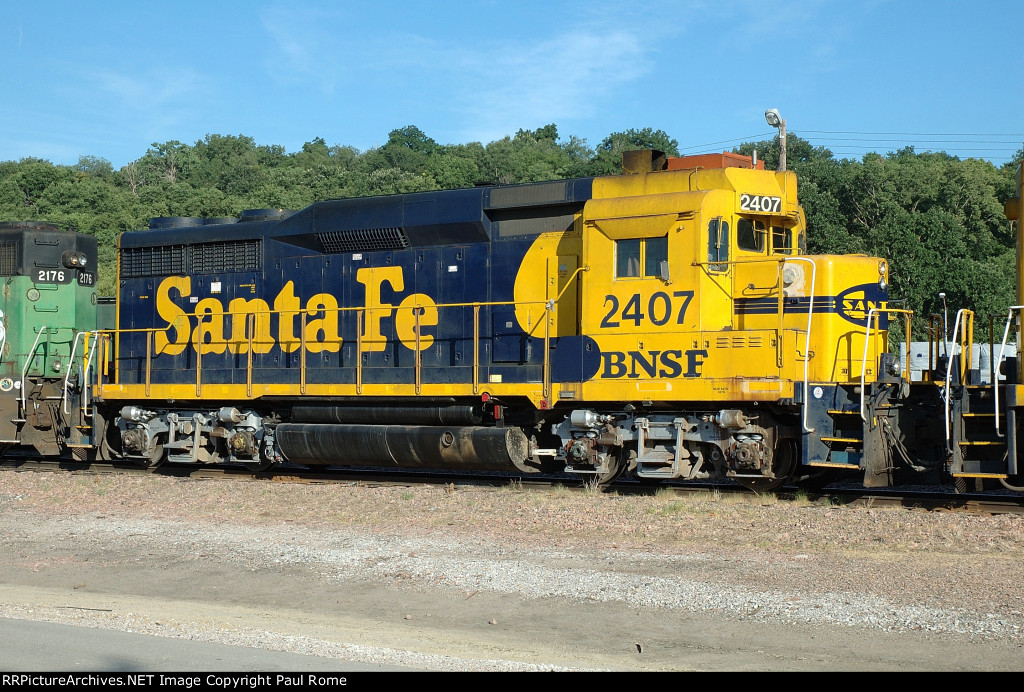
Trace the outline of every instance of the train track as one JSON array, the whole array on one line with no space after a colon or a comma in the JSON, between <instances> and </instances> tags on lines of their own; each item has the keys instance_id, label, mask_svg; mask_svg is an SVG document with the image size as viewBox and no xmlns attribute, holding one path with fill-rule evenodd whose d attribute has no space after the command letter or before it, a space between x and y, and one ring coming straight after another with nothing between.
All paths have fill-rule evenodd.
<instances>
[{"instance_id":1,"label":"train track","mask_svg":"<svg viewBox=\"0 0 1024 692\"><path fill-rule=\"evenodd\" d=\"M500 487L514 484L528 490L543 491L557 486L582 491L595 492L594 487L577 477L529 476L495 473L488 474L435 471L417 471L374 468L323 468L287 467L261 472L254 472L241 466L215 465L164 464L154 469L144 469L134 465L60 460L0 460L0 471L17 472L72 472L88 474L153 474L194 480L229 479L244 481L341 484L370 487L425 485ZM988 514L1024 514L1024 495L1013 494L956 493L952 487L939 486L913 489L866 488L839 485L812 492L788 486L770 494L757 494L736 484L700 482L665 482L653 485L632 479L623 479L609 489L620 495L647 495L670 492L682 497L696 493L719 493L757 504L804 501L859 508L901 508L925 511L946 511Z\"/></svg>"}]
</instances>

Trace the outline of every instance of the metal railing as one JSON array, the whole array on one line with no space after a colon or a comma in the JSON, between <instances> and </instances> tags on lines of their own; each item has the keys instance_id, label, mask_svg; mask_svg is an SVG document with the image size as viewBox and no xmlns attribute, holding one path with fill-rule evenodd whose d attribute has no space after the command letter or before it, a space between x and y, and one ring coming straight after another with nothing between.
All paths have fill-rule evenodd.
<instances>
[{"instance_id":1,"label":"metal railing","mask_svg":"<svg viewBox=\"0 0 1024 692\"><path fill-rule=\"evenodd\" d=\"M67 415L71 414L68 401L69 382L78 347L79 338L83 338L83 342L86 354L82 372L82 410L84 415L88 416L88 378L94 349L88 346L88 337L91 335L98 340L98 331L86 331L77 333L73 342L68 366L66 370L62 391L62 410Z\"/></svg>"},{"instance_id":2,"label":"metal railing","mask_svg":"<svg viewBox=\"0 0 1024 692\"><path fill-rule=\"evenodd\" d=\"M1009 308L1000 349L998 362L994 362L992 383L994 392L994 402L995 432L998 437L1004 437L1004 434L1000 431L999 418L999 398L998 375L1005 356L1006 345L1011 324L1012 324L1014 313L1024 310L1024 305L1016 305Z\"/></svg>"},{"instance_id":3,"label":"metal railing","mask_svg":"<svg viewBox=\"0 0 1024 692\"><path fill-rule=\"evenodd\" d=\"M868 360L868 343L874 341L871 337L871 322L876 322L876 333L881 330L877 322L878 318L883 314L903 314L908 316L905 322L905 336L907 348L907 362L901 374L905 379L910 380L909 365L909 358L911 339L911 323L910 318L913 314L912 310L897 308L871 308L868 313L865 325L864 346L862 360L860 390L860 415L863 422L868 422L866 414L866 376ZM874 351L872 362L877 364L880 353ZM876 380L879 373L876 372Z\"/></svg>"},{"instance_id":4,"label":"metal railing","mask_svg":"<svg viewBox=\"0 0 1024 692\"><path fill-rule=\"evenodd\" d=\"M20 400L22 415L27 411L27 405L26 386L27 374L33 360L41 338L44 333L47 333L48 329L47 325L41 325L33 345L26 357L25 363L23 367L20 382Z\"/></svg>"},{"instance_id":5,"label":"metal railing","mask_svg":"<svg viewBox=\"0 0 1024 692\"><path fill-rule=\"evenodd\" d=\"M954 344L961 343L960 372L960 379L963 383L965 371L964 362L969 367L971 362L973 347L973 310L961 309L957 312L951 343ZM951 440L951 426L950 403L951 377L954 358L952 356L948 358L943 392L946 446L946 451L952 453L954 449L950 446ZM960 332L962 323L964 326L963 331L962 342L958 342L957 337ZM966 326L969 321L970 327Z\"/></svg>"},{"instance_id":6,"label":"metal railing","mask_svg":"<svg viewBox=\"0 0 1024 692\"><path fill-rule=\"evenodd\" d=\"M209 313L182 313L164 327L102 330L96 333L97 339L114 339L118 360L122 337L132 334L143 334L146 341L143 382L145 395L150 397L153 383L153 362L167 347L158 348L155 342L158 334L168 335L172 330L190 332L184 345L192 345L195 353L195 395L201 397L204 385L203 353L211 353L211 347L220 347L217 352L232 351L239 355L244 348L246 356L246 394L251 397L254 390L254 356L265 342L258 337L257 320L270 319L271 315L299 316L299 334L295 342L299 352L299 392L305 395L308 385L307 312L290 309L240 313L231 317L245 319L244 333L238 338L206 341L201 327L208 323ZM480 373L483 364L481 360L480 310L489 307L541 308L544 316L543 336L544 352L542 360L542 396L550 405L551 391L551 373L550 352L552 335L551 322L557 320L558 308L557 301L564 293L568 283L556 299L517 302L509 301L440 304L430 303L405 305L400 309L412 311L412 342L408 345L413 352L414 388L417 394L422 393L424 368L422 354L425 349L422 318L426 309L447 310L472 308L474 331L472 341L472 374L470 383L474 394L479 394L482 388ZM332 311L340 316L344 313L354 313L356 322L355 390L361 395L365 389L363 356L366 343L363 327L374 313L386 312L390 314L398 310L398 306L359 306L321 310L322 315ZM317 343L342 345L347 340L339 337ZM524 335L528 337L536 331L539 323ZM98 386L103 384L102 376L97 379ZM168 345L182 342L171 342L168 337ZM194 338L204 339L195 343Z\"/></svg>"}]
</instances>

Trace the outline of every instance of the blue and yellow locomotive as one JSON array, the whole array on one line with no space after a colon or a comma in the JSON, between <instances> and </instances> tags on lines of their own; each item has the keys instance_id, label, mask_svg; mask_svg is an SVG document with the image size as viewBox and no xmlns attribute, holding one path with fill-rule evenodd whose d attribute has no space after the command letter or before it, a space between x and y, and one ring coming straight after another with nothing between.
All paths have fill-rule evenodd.
<instances>
[{"instance_id":1,"label":"blue and yellow locomotive","mask_svg":"<svg viewBox=\"0 0 1024 692\"><path fill-rule=\"evenodd\" d=\"M102 454L153 465L165 459L193 462L235 461L263 469L277 462L574 472L611 480L627 469L644 478L734 478L754 487L771 487L820 465L835 466L830 443L806 444L816 412L808 405L875 381L880 355L887 350L886 262L867 256L807 256L803 250L805 227L793 172L769 172L736 154L675 160L642 151L626 161L628 175L321 202L296 213L252 212L234 222L160 219L150 229L120 236L117 328L104 343L105 374L95 381L97 416L105 421ZM844 449L843 468L860 468L860 460Z\"/></svg>"},{"instance_id":2,"label":"blue and yellow locomotive","mask_svg":"<svg viewBox=\"0 0 1024 692\"><path fill-rule=\"evenodd\" d=\"M0 270L8 277L3 306L6 336L0 383L0 443L49 456L99 457L152 466L165 462L236 463L263 470L278 463L578 473L604 483L627 471L643 479L733 479L752 488L773 488L791 480L824 481L837 471L857 471L868 486L898 483L900 472L979 483L992 477L1014 483L1019 419L1019 372L1003 385L981 385L962 356L934 360L923 382L913 382L896 353L900 340L910 341L909 313L888 301L886 259L859 255L808 255L795 174L769 171L738 154L669 158L648 150L627 155L624 175L320 202L298 212L253 210L236 219L163 218L119 238L116 317L97 330L94 239L49 228L0 230ZM962 353L970 354L970 313L956 320ZM1011 203L1006 214L1019 220L1020 210Z\"/></svg>"}]
</instances>

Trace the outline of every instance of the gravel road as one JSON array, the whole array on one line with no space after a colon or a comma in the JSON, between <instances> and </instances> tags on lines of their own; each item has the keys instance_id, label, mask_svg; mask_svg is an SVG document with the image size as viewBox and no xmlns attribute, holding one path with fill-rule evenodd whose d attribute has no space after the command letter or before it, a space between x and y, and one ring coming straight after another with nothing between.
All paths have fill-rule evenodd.
<instances>
[{"instance_id":1,"label":"gravel road","mask_svg":"<svg viewBox=\"0 0 1024 692\"><path fill-rule=\"evenodd\" d=\"M422 485L405 487L175 479L154 474L88 475L4 471L0 477L0 617L56 622L336 657L342 671L346 661L382 662L435 670L1016 670L1024 667L1024 611L1018 586L1024 566L1024 517L899 509L868 509L750 496L741 499L710 493L682 499L666 493L643 497L587 492Z\"/></svg>"}]
</instances>

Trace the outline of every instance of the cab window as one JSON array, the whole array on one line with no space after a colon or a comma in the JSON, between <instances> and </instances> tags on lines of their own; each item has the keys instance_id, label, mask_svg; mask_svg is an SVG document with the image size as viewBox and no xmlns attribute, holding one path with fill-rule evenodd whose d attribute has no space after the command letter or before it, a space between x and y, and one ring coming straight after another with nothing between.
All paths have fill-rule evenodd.
<instances>
[{"instance_id":1,"label":"cab window","mask_svg":"<svg viewBox=\"0 0 1024 692\"><path fill-rule=\"evenodd\" d=\"M772 228L772 252L775 254L792 254L794 245L793 240L793 228L774 226Z\"/></svg>"},{"instance_id":2,"label":"cab window","mask_svg":"<svg viewBox=\"0 0 1024 692\"><path fill-rule=\"evenodd\" d=\"M657 277L661 276L661 266L663 262L668 260L668 238L666 237L645 239L644 244L644 275L650 277Z\"/></svg>"},{"instance_id":3,"label":"cab window","mask_svg":"<svg viewBox=\"0 0 1024 692\"><path fill-rule=\"evenodd\" d=\"M616 278L661 277L661 263L668 260L668 239L667 235L663 237L652 238L616 240L616 251L615 274Z\"/></svg>"},{"instance_id":4,"label":"cab window","mask_svg":"<svg viewBox=\"0 0 1024 692\"><path fill-rule=\"evenodd\" d=\"M737 247L742 250L760 253L764 252L766 244L767 230L763 221L744 218L740 218L737 223L736 237Z\"/></svg>"},{"instance_id":5,"label":"cab window","mask_svg":"<svg viewBox=\"0 0 1024 692\"><path fill-rule=\"evenodd\" d=\"M628 239L616 241L616 278L632 278L639 277L640 267L640 239Z\"/></svg>"},{"instance_id":6,"label":"cab window","mask_svg":"<svg viewBox=\"0 0 1024 692\"><path fill-rule=\"evenodd\" d=\"M728 242L729 226L728 222L720 218L709 221L708 236L708 253L709 271L725 271L729 268L727 264L718 264L729 260Z\"/></svg>"}]
</instances>

